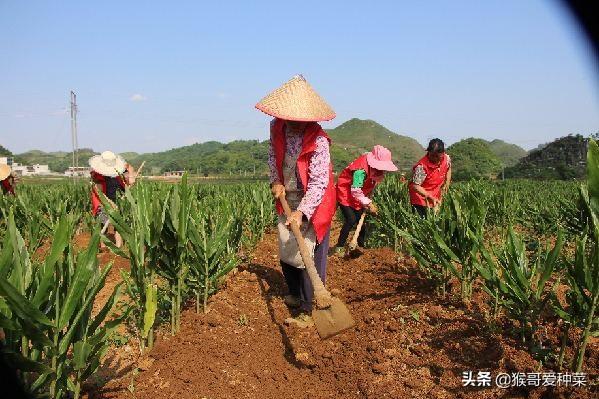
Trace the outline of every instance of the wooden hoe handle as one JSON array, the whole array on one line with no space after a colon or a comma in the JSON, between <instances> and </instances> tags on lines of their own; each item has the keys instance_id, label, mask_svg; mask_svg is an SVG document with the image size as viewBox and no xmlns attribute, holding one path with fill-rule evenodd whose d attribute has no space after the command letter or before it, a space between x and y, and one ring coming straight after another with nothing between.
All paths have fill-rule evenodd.
<instances>
[{"instance_id":1,"label":"wooden hoe handle","mask_svg":"<svg viewBox=\"0 0 599 399\"><path fill-rule=\"evenodd\" d=\"M331 306L331 294L325 287L315 267L312 257L307 248L300 230L300 227L293 219L290 224L293 233L298 243L301 256L314 290L314 298L316 305L320 310ZM289 220L292 214L292 212L284 195L278 197L283 207L285 214Z\"/></svg>"},{"instance_id":2,"label":"wooden hoe handle","mask_svg":"<svg viewBox=\"0 0 599 399\"><path fill-rule=\"evenodd\" d=\"M366 211L363 211L351 241L349 245L349 249L351 250L355 250L358 246L358 238L360 234L364 221L366 215Z\"/></svg>"}]
</instances>

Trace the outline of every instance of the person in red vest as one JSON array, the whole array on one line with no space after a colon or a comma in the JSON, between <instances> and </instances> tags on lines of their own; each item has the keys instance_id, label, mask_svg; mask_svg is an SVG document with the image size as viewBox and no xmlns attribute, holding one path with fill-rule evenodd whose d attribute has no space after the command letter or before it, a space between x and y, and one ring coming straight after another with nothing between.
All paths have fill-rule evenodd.
<instances>
[{"instance_id":1,"label":"person in red vest","mask_svg":"<svg viewBox=\"0 0 599 399\"><path fill-rule=\"evenodd\" d=\"M442 140L435 138L429 142L427 149L427 154L419 160L413 168L413 175L409 187L410 201L414 210L421 216L425 217L429 208L438 209L442 201L442 197L447 191L451 182L451 160L448 154L445 153L445 147Z\"/></svg>"},{"instance_id":2,"label":"person in red vest","mask_svg":"<svg viewBox=\"0 0 599 399\"><path fill-rule=\"evenodd\" d=\"M284 299L288 307L301 308L302 312L295 318L288 319L286 323L295 323L302 328L313 324L309 315L312 306L313 288L300 255L298 244L288 227L292 221L286 219L279 198L284 195L293 212L292 217L301 228L306 245L313 255L314 264L321 279L325 283L330 229L336 206L336 196L332 166L329 150L330 138L317 122L334 119L335 114L328 104L321 98L301 75L297 75L261 100L255 107L274 118L270 126L269 160L271 189L276 201L278 220L279 257L282 271L290 293Z\"/></svg>"},{"instance_id":3,"label":"person in red vest","mask_svg":"<svg viewBox=\"0 0 599 399\"><path fill-rule=\"evenodd\" d=\"M0 164L0 185L2 189L3 194L11 195L15 195L14 189L15 183L13 174L10 166L5 164Z\"/></svg>"},{"instance_id":4,"label":"person in red vest","mask_svg":"<svg viewBox=\"0 0 599 399\"><path fill-rule=\"evenodd\" d=\"M378 212L377 208L370 198L376 185L384 179L385 172L391 172L399 170L393 163L391 152L383 146L375 145L372 151L362 155L347 166L339 176L337 184L337 199L344 218L344 222L336 246L329 251L329 255L342 251L346 243L350 230L356 225L365 209L374 214ZM363 225L358 238L358 245L363 248L366 235L366 226Z\"/></svg>"},{"instance_id":5,"label":"person in red vest","mask_svg":"<svg viewBox=\"0 0 599 399\"><path fill-rule=\"evenodd\" d=\"M116 207L117 194L124 191L126 186L132 186L135 182L136 174L132 166L126 163L123 158L110 151L104 151L102 154L94 156L89 159L89 164L92 170L90 173L94 184L91 191L92 213L95 218L104 226L108 223L109 219L107 215L103 210L98 192L102 192L108 199L111 204ZM113 226L108 226L108 234L114 236L115 246L122 247L122 238ZM102 242L100 247L105 248Z\"/></svg>"}]
</instances>

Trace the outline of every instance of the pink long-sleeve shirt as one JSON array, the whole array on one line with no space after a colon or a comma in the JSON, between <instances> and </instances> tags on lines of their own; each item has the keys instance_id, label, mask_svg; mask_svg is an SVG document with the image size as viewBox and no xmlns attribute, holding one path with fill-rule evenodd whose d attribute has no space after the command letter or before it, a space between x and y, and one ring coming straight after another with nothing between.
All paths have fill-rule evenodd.
<instances>
[{"instance_id":1,"label":"pink long-sleeve shirt","mask_svg":"<svg viewBox=\"0 0 599 399\"><path fill-rule=\"evenodd\" d=\"M324 196L329 180L329 166L330 162L329 141L324 137L320 136L316 138L316 147L309 164L307 189L297 209L300 211L310 220L316 208L321 202ZM303 143L303 134L290 134L286 129L286 153L295 158L301 152ZM269 149L269 155L268 162L270 170L270 182L273 183L279 180L272 142Z\"/></svg>"}]
</instances>

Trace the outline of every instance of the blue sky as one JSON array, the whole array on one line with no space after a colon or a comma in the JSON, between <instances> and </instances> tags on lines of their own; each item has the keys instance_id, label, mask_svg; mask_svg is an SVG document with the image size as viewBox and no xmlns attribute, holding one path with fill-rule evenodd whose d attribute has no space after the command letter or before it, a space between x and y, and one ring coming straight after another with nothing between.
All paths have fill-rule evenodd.
<instances>
[{"instance_id":1,"label":"blue sky","mask_svg":"<svg viewBox=\"0 0 599 399\"><path fill-rule=\"evenodd\" d=\"M561 4L551 0L467 1L269 1L159 2L107 1L97 2L0 1L0 143L16 153L31 149L70 150L70 121L66 109L71 88L79 95L79 146L101 150L151 152L209 140L268 139L268 118L252 107L263 96L295 74L301 72L337 112L338 117L323 127L333 127L353 117L373 119L398 133L408 135L423 143L437 136L450 143L466 137L499 138L529 148L570 133L590 134L599 130L598 69L585 39Z\"/></svg>"}]
</instances>

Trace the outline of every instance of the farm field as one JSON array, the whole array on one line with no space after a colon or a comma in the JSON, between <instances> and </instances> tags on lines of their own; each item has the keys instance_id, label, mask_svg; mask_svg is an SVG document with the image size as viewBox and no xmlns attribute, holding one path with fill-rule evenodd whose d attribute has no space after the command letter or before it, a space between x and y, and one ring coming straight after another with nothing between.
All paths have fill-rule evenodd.
<instances>
[{"instance_id":1,"label":"farm field","mask_svg":"<svg viewBox=\"0 0 599 399\"><path fill-rule=\"evenodd\" d=\"M285 292L285 284L276 259L276 234L269 232L258 246L255 253L211 300L211 313L198 316L192 309L184 312L180 333L174 337L164 334L147 357L137 358L120 348L98 373L98 381L90 385L91 398L228 398L232 397L273 398L289 395L301 398L350 398L381 397L430 398L561 397L592 398L597 392L589 389L561 390L538 389L532 392L522 389L464 389L460 374L466 370L481 370L533 372L539 368L539 362L510 334L490 327L483 315L485 307L483 295L477 295L469 309L456 300L441 300L434 295L434 288L420 272L413 259L407 256L397 256L391 249L367 250L360 258L347 261L333 257L329 267L330 288L340 290L357 323L356 328L330 340L321 341L314 329L304 330L283 323L290 314L281 297ZM586 371L596 376L599 369L599 344L595 341L589 348Z\"/></svg>"},{"instance_id":2,"label":"farm field","mask_svg":"<svg viewBox=\"0 0 599 399\"><path fill-rule=\"evenodd\" d=\"M300 329L283 323L291 314L281 300L286 288L278 265L273 202L265 182L219 185L189 183L186 177L176 184L143 181L127 191L115 210L105 203L111 223L124 238L124 248L117 248L100 235L100 227L89 214L89 185L68 183L21 185L18 197L1 197L0 318L9 357L20 371L18 377L30 391L56 398L146 398L311 397L489 397L596 397L599 370L598 313L599 289L599 238L596 209L598 174L591 170L588 183L524 181L455 183L439 212L421 220L409 208L406 184L391 176L377 189L374 200L379 206L379 217L368 217L369 246L358 259L330 258L327 286L347 304L357 323L355 328L323 342L314 329ZM463 387L464 371L500 373L584 373L584 387L572 387L579 375L558 387ZM108 246L100 253L100 240Z\"/></svg>"}]
</instances>

